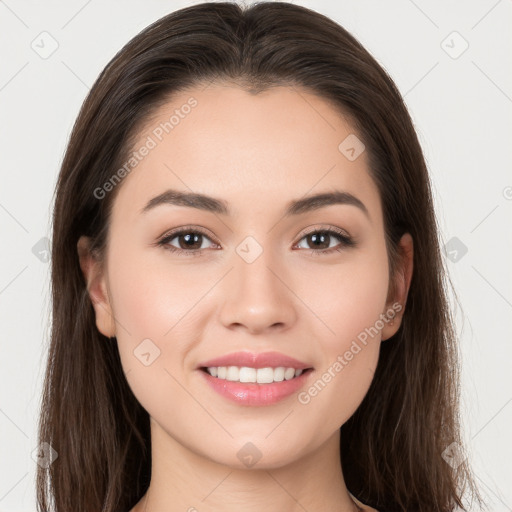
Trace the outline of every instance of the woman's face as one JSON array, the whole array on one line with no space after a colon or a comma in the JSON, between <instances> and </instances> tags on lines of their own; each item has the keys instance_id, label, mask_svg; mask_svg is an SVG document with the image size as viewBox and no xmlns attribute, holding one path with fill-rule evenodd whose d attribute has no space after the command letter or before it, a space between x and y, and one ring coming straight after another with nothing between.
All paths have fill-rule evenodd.
<instances>
[{"instance_id":1,"label":"woman's face","mask_svg":"<svg viewBox=\"0 0 512 512\"><path fill-rule=\"evenodd\" d=\"M116 336L123 368L132 391L152 418L152 426L161 436L213 461L242 468L257 460L259 467L275 467L299 459L332 438L360 404L370 385L378 361L380 342L399 329L398 313L392 326L388 322L401 306L387 299L389 280L382 211L378 190L369 175L367 153L351 127L325 100L297 88L277 87L254 96L235 86L217 84L180 92L147 123L133 149L136 153L121 184L113 206L106 257L95 294L96 326L107 336ZM240 352L248 354L278 353L278 358L258 361L231 359L217 366L307 368L296 383L289 372L249 369L242 370L243 378L276 379L275 383L240 383L238 370L231 368L223 378L210 376L201 368L210 360ZM293 358L300 363L280 361L279 356ZM181 235L171 233L183 228Z\"/></svg>"}]
</instances>

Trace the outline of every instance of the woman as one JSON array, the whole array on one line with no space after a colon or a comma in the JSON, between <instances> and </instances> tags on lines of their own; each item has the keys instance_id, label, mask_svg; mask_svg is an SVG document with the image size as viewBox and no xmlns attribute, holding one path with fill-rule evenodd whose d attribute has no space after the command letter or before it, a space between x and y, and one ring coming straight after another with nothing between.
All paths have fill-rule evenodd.
<instances>
[{"instance_id":1,"label":"woman","mask_svg":"<svg viewBox=\"0 0 512 512\"><path fill-rule=\"evenodd\" d=\"M53 324L39 435L59 454L54 463L38 472L38 505L46 511L53 499L56 511L151 512L157 511L306 510L450 511L462 506L466 487L479 499L459 435L457 346L445 292L446 285L427 168L409 114L392 80L355 38L331 20L309 9L274 1L243 9L232 3L203 3L166 15L139 34L112 59L90 91L73 129L56 188L52 246Z\"/></svg>"}]
</instances>

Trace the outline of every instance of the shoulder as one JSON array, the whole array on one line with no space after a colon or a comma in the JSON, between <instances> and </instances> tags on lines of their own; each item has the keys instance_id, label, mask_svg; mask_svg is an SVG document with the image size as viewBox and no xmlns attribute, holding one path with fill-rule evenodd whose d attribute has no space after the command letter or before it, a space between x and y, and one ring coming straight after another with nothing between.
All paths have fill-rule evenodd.
<instances>
[{"instance_id":1,"label":"shoulder","mask_svg":"<svg viewBox=\"0 0 512 512\"><path fill-rule=\"evenodd\" d=\"M350 495L356 504L359 505L364 512L379 512L378 510L366 505L360 501L354 496L350 493Z\"/></svg>"}]
</instances>

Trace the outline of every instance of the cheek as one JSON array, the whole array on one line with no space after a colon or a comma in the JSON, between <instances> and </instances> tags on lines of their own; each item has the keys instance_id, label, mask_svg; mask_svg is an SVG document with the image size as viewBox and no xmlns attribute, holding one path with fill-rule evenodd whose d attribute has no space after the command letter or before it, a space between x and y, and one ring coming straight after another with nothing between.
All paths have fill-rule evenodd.
<instances>
[{"instance_id":1,"label":"cheek","mask_svg":"<svg viewBox=\"0 0 512 512\"><path fill-rule=\"evenodd\" d=\"M188 364L187 353L198 337L196 312L194 306L200 297L206 293L211 284L192 272L185 272L183 266L162 264L162 259L156 261L140 250L116 250L113 246L110 254L109 279L113 311L115 316L118 345L121 363L130 387L136 398L152 417L172 417L174 407L190 407L189 398L180 385L183 380L184 365Z\"/></svg>"},{"instance_id":2,"label":"cheek","mask_svg":"<svg viewBox=\"0 0 512 512\"><path fill-rule=\"evenodd\" d=\"M372 337L376 339L375 345L380 339L380 331L377 337L373 328L385 309L389 280L387 255L385 245L377 240L373 244L368 243L364 249L342 255L341 263L334 265L306 265L294 271L296 286L294 290L308 306L310 310L321 322L317 322L320 328L315 329L326 352L332 360L334 353L344 352L349 349L351 341L359 336L364 339L364 333L371 329ZM378 326L383 327L379 321Z\"/></svg>"},{"instance_id":3,"label":"cheek","mask_svg":"<svg viewBox=\"0 0 512 512\"><path fill-rule=\"evenodd\" d=\"M384 307L387 287L377 284L378 273L369 273L364 280L353 274L342 281L345 287L334 295L331 287L329 295L333 301L325 304L323 320L330 330L322 327L315 331L318 335L318 345L321 349L322 363L317 369L314 381L298 397L299 407L304 408L302 412L309 412L304 416L312 418L309 427L314 429L319 417L324 418L324 425L320 428L328 432L335 430L345 423L354 413L364 398L371 384L379 358L381 335L379 319Z\"/></svg>"},{"instance_id":4,"label":"cheek","mask_svg":"<svg viewBox=\"0 0 512 512\"><path fill-rule=\"evenodd\" d=\"M362 401L370 386L378 361L380 348L382 323L381 316L385 309L388 287L388 264L385 246L380 246L359 254L346 265L340 265L337 270L327 269L318 270L312 277L315 283L314 290L307 295L307 302L322 321L317 329L318 343L322 350L322 364L312 385L297 399L305 411L315 411L326 419L326 428L337 428L350 418Z\"/></svg>"},{"instance_id":5,"label":"cheek","mask_svg":"<svg viewBox=\"0 0 512 512\"><path fill-rule=\"evenodd\" d=\"M174 332L182 331L186 321L182 323L198 300L206 293L211 285L211 279L205 279L205 273L195 272L183 265L170 263L160 254L155 256L157 249L152 249L148 252L133 248L129 256L118 255L114 249L111 252L111 263L109 271L113 306L116 319L126 327L134 341L140 338L149 338L162 339L171 337Z\"/></svg>"}]
</instances>

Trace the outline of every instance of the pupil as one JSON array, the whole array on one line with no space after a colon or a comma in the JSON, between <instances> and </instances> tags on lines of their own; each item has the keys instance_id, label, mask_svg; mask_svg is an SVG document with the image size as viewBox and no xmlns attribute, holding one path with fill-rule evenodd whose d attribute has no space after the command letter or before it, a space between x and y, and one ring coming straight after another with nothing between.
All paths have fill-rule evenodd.
<instances>
[{"instance_id":1,"label":"pupil","mask_svg":"<svg viewBox=\"0 0 512 512\"><path fill-rule=\"evenodd\" d=\"M321 234L316 233L309 236L316 242L321 238L322 240L319 245L315 243L316 247L317 247L323 243L325 244L325 240L330 236L325 233L319 233ZM330 244L327 244L327 248L328 246Z\"/></svg>"},{"instance_id":2,"label":"pupil","mask_svg":"<svg viewBox=\"0 0 512 512\"><path fill-rule=\"evenodd\" d=\"M187 235L182 235L186 242L185 244L186 248L191 248L194 243L197 243L197 240L203 235L199 234L185 234ZM200 243L199 246L201 245Z\"/></svg>"}]
</instances>

